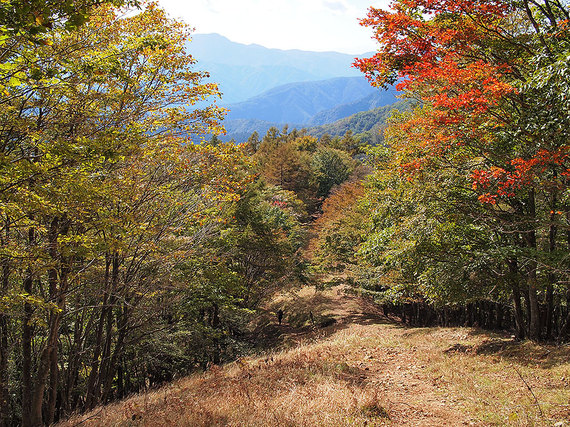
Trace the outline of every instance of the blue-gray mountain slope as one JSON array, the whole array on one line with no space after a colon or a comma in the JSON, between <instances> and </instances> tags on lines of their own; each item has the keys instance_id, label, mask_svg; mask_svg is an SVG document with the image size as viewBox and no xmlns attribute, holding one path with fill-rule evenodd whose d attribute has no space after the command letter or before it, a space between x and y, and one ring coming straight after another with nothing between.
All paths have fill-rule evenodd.
<instances>
[{"instance_id":1,"label":"blue-gray mountain slope","mask_svg":"<svg viewBox=\"0 0 570 427\"><path fill-rule=\"evenodd\" d=\"M361 76L360 72L350 66L356 55L351 55L334 52L313 52L297 50L288 50L270 49L257 45L246 45L232 42L226 38L217 34L194 34L187 50L198 60L197 69L210 72L212 82L219 83L223 96L223 102L227 104L246 100L274 87L288 83L323 80L338 77Z\"/></svg>"},{"instance_id":2,"label":"blue-gray mountain slope","mask_svg":"<svg viewBox=\"0 0 570 427\"><path fill-rule=\"evenodd\" d=\"M310 123L313 117L318 113L344 105L352 105L354 106L338 110L335 117L331 118L330 122L357 112L359 106L366 110L366 102L359 102L377 93L378 89L372 87L364 77L341 77L332 79L313 82L292 83L275 88L241 103L227 105L230 111L226 120L245 119L254 119L277 123L304 124ZM391 103L395 101L394 96L386 98L386 103ZM314 124L320 124L324 123L321 119Z\"/></svg>"}]
</instances>

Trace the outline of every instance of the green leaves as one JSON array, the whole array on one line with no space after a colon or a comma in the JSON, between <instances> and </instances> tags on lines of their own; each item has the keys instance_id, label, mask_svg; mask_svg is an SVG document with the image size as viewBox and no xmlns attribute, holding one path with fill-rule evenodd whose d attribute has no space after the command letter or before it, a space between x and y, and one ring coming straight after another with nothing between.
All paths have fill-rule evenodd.
<instances>
[{"instance_id":1,"label":"green leaves","mask_svg":"<svg viewBox=\"0 0 570 427\"><path fill-rule=\"evenodd\" d=\"M193 109L192 104L218 94L215 84L201 82L206 74L188 69L196 61L184 51L189 28L169 18L154 4L139 13L123 16L107 5L96 10L86 22L91 2L60 1L50 16L59 19L53 29L40 13L35 24L22 19L19 31L28 31L31 24L45 27L27 38L4 27L5 38L0 48L0 86L5 93L0 102L0 258L2 278L1 309L12 329L24 328L37 348L37 359L29 362L37 372L15 372L14 376L35 376L34 389L42 396L50 367L46 353L59 364L74 357L75 365L62 364L62 378L69 374L78 379L78 393L85 393L91 381L112 383L121 362L117 355L135 352L155 339L166 318L179 319L184 316L181 298L197 308L198 314L171 327L191 331L199 330L199 309L218 304L222 310L232 311L245 300L244 278L221 251L220 235L233 219L227 216L253 179L249 161L236 145L195 146L186 138L189 133L218 128L221 110L215 107ZM23 353L15 332L10 334L10 363ZM193 347L175 342L185 362L195 363ZM94 401L117 392L108 386L88 390ZM216 324L223 313L204 332L218 338L229 332ZM92 343L106 341L105 356ZM99 326L93 329L82 322L88 317ZM203 294L199 301L191 297L198 288ZM159 351L149 358L154 361L163 356ZM34 1L21 7L49 4ZM14 394L19 394L18 385L12 385ZM207 351L219 351L214 344ZM13 0L8 5L19 7Z\"/></svg>"}]
</instances>

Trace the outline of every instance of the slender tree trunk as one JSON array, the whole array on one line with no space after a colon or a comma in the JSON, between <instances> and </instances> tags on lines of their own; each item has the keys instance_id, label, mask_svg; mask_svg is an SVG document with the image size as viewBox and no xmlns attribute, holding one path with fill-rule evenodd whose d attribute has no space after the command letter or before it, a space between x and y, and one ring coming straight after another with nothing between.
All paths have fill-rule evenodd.
<instances>
[{"instance_id":1,"label":"slender tree trunk","mask_svg":"<svg viewBox=\"0 0 570 427\"><path fill-rule=\"evenodd\" d=\"M533 265L529 266L529 284L528 291L529 295L530 311L529 338L533 340L539 340L540 338L541 327L540 316L540 309L538 297L538 293L536 271L536 263L532 262Z\"/></svg>"},{"instance_id":2,"label":"slender tree trunk","mask_svg":"<svg viewBox=\"0 0 570 427\"><path fill-rule=\"evenodd\" d=\"M125 392L124 379L125 375L124 366L124 359L122 355L119 359L119 362L117 372L117 398L121 399L125 396Z\"/></svg>"},{"instance_id":3,"label":"slender tree trunk","mask_svg":"<svg viewBox=\"0 0 570 427\"><path fill-rule=\"evenodd\" d=\"M42 411L47 380L51 372L55 381L53 393L57 393L57 369L59 333L60 325L65 309L65 301L68 284L67 277L69 273L69 269L59 252L58 243L58 235L66 234L69 227L69 222L61 220L57 217L53 217L48 235L49 254L54 266L48 270L48 276L50 300L55 302L57 309L52 311L48 325L48 338L40 358L32 399L30 418L33 426L39 426L43 424ZM47 423L52 409L47 407ZM55 409L55 394L53 400L53 409Z\"/></svg>"},{"instance_id":4,"label":"slender tree trunk","mask_svg":"<svg viewBox=\"0 0 570 427\"><path fill-rule=\"evenodd\" d=\"M31 304L27 302L24 305L24 315L22 329L22 423L23 427L31 427L32 382L31 372L32 360L32 334L33 334L31 322L34 310ZM24 293L31 295L33 290L33 270L28 266L26 276L23 282L23 287ZM35 244L35 231L33 227L28 230L28 243L30 247Z\"/></svg>"},{"instance_id":5,"label":"slender tree trunk","mask_svg":"<svg viewBox=\"0 0 570 427\"><path fill-rule=\"evenodd\" d=\"M0 312L0 427L8 427L10 423L9 389L8 378L8 362L9 358L8 335L8 316ZM10 264L7 257L2 260L2 295L6 295L8 291L9 286ZM9 219L6 217L5 226L5 239L2 239L1 245L4 246L8 244L10 236L9 227Z\"/></svg>"},{"instance_id":6,"label":"slender tree trunk","mask_svg":"<svg viewBox=\"0 0 570 427\"><path fill-rule=\"evenodd\" d=\"M521 295L518 281L516 279L518 275L518 264L516 259L512 259L507 261L511 278L510 279L511 286L512 292L512 297L515 310L514 311L514 316L516 331L516 338L520 340L525 339L525 326L523 313L521 301Z\"/></svg>"},{"instance_id":7,"label":"slender tree trunk","mask_svg":"<svg viewBox=\"0 0 570 427\"><path fill-rule=\"evenodd\" d=\"M551 282L547 285L546 294L546 319L545 317L546 333L545 338L550 340L553 336L554 322L554 291L553 282ZM549 281L554 280L553 275L549 274Z\"/></svg>"},{"instance_id":8,"label":"slender tree trunk","mask_svg":"<svg viewBox=\"0 0 570 427\"><path fill-rule=\"evenodd\" d=\"M503 328L504 310L504 305L500 303L496 303L496 312L495 325L495 329L500 330Z\"/></svg>"},{"instance_id":9,"label":"slender tree trunk","mask_svg":"<svg viewBox=\"0 0 570 427\"><path fill-rule=\"evenodd\" d=\"M43 424L42 411L46 381L49 375L52 361L54 357L57 358L57 351L59 327L61 316L59 312L52 311L50 315L48 331L48 338L42 351L39 362L34 388L32 395L32 401L30 413L31 426L39 426ZM48 250L51 260L54 264L48 271L49 292L51 301L56 301L58 290L58 254L57 241L59 234L60 223L58 217L54 217L51 222L48 234Z\"/></svg>"},{"instance_id":10,"label":"slender tree trunk","mask_svg":"<svg viewBox=\"0 0 570 427\"><path fill-rule=\"evenodd\" d=\"M65 312L66 300L66 295L68 288L68 277L70 271L65 259L62 259L63 264L60 270L59 285L59 289L56 289L57 295L57 304L58 310L54 326L54 345L50 353L49 362L49 388L46 416L46 423L51 425L54 421L58 393L59 371L58 358L59 352L58 343L59 345L60 327L61 321ZM64 227L63 231L65 234L66 230Z\"/></svg>"},{"instance_id":11,"label":"slender tree trunk","mask_svg":"<svg viewBox=\"0 0 570 427\"><path fill-rule=\"evenodd\" d=\"M559 333L558 337L558 341L560 342L564 342L568 336L570 331L570 285L569 285L566 293L568 310L566 318L564 321Z\"/></svg>"},{"instance_id":12,"label":"slender tree trunk","mask_svg":"<svg viewBox=\"0 0 570 427\"><path fill-rule=\"evenodd\" d=\"M79 378L80 359L84 349L84 336L83 331L88 331L92 330L93 322L89 321L84 325L88 312L88 307L83 307L81 316L78 316L74 326L74 336L72 349L70 350L67 365L67 369L65 369L65 380L61 392L62 397L61 399L60 418L70 414L75 407L72 397L76 389L76 385ZM90 320L94 318L91 316Z\"/></svg>"},{"instance_id":13,"label":"slender tree trunk","mask_svg":"<svg viewBox=\"0 0 570 427\"><path fill-rule=\"evenodd\" d=\"M85 405L86 409L92 409L96 404L99 396L95 386L97 383L99 371L100 357L102 349L104 327L108 312L108 311L113 309L109 304L110 282L110 273L111 257L108 253L106 256L105 277L105 289L103 297L103 302L101 307L101 311L96 331L95 344L91 365L91 369L87 385L87 395Z\"/></svg>"},{"instance_id":14,"label":"slender tree trunk","mask_svg":"<svg viewBox=\"0 0 570 427\"><path fill-rule=\"evenodd\" d=\"M533 340L539 340L541 331L540 310L538 297L537 276L537 263L536 259L531 259L528 263L527 271L528 277L528 288L530 315L529 332L529 338ZM536 251L537 246L536 235L536 231L532 229L524 233L524 239L527 246L529 249ZM528 226L533 227L535 216L536 218L535 201L535 197L534 190L530 190L528 202L529 217L534 221Z\"/></svg>"},{"instance_id":15,"label":"slender tree trunk","mask_svg":"<svg viewBox=\"0 0 570 427\"><path fill-rule=\"evenodd\" d=\"M112 387L119 360L122 355L124 343L127 334L130 298L125 298L125 302L119 312L117 321L118 333L117 340L111 357L110 358L105 377L103 379L103 388L102 401L105 402L109 400L111 396Z\"/></svg>"},{"instance_id":16,"label":"slender tree trunk","mask_svg":"<svg viewBox=\"0 0 570 427\"><path fill-rule=\"evenodd\" d=\"M530 320L531 316L530 301L528 287L528 283L525 282L523 287L521 290L525 305L525 316L526 314L525 320L526 330L525 328L526 336L527 338L530 334Z\"/></svg>"},{"instance_id":17,"label":"slender tree trunk","mask_svg":"<svg viewBox=\"0 0 570 427\"><path fill-rule=\"evenodd\" d=\"M113 308L117 301L117 295L116 295L118 284L120 263L118 254L114 253L112 257L111 284L111 294L109 298L109 306L106 312L106 320L105 343L103 349L101 366L95 391L100 402L105 399L100 399L101 393L101 388L106 384L106 379L112 369L111 364L111 356L114 318L113 313Z\"/></svg>"},{"instance_id":18,"label":"slender tree trunk","mask_svg":"<svg viewBox=\"0 0 570 427\"><path fill-rule=\"evenodd\" d=\"M55 353L51 355L50 366L49 386L48 393L48 398L46 414L46 423L49 425L53 424L55 415L57 397L58 387L58 382L59 372L58 367L57 352L52 352Z\"/></svg>"},{"instance_id":19,"label":"slender tree trunk","mask_svg":"<svg viewBox=\"0 0 570 427\"><path fill-rule=\"evenodd\" d=\"M10 415L9 396L8 371L8 359L9 355L8 338L8 327L7 316L2 314L0 317L0 426L5 427L9 426Z\"/></svg>"},{"instance_id":20,"label":"slender tree trunk","mask_svg":"<svg viewBox=\"0 0 570 427\"><path fill-rule=\"evenodd\" d=\"M57 358L58 331L61 315L57 313L52 313L49 325L49 336L41 355L40 359L34 388L32 396L32 402L30 414L30 424L35 427L43 425L42 410L46 381L49 375L52 361L54 357Z\"/></svg>"},{"instance_id":21,"label":"slender tree trunk","mask_svg":"<svg viewBox=\"0 0 570 427\"><path fill-rule=\"evenodd\" d=\"M567 288L566 296L567 298L567 309L568 309L566 317L559 332L558 339L559 342L564 342L568 336L570 329L570 283ZM567 248L570 253L570 229L567 229L566 236L567 244ZM570 211L567 210L566 219L570 224Z\"/></svg>"},{"instance_id":22,"label":"slender tree trunk","mask_svg":"<svg viewBox=\"0 0 570 427\"><path fill-rule=\"evenodd\" d=\"M552 270L548 275L548 283L546 291L546 301L547 307L546 322L546 338L549 339L553 337L554 302L554 284L557 282L555 273ZM551 206L549 233L549 251L552 255L556 249L556 244L557 228L555 222L555 210L557 207L557 199L556 194L553 194L553 198Z\"/></svg>"}]
</instances>

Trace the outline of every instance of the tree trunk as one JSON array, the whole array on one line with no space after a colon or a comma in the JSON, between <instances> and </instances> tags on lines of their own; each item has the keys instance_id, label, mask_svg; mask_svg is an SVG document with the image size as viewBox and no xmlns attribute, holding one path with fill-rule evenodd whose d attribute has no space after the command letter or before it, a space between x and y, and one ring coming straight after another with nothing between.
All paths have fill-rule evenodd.
<instances>
[{"instance_id":1,"label":"tree trunk","mask_svg":"<svg viewBox=\"0 0 570 427\"><path fill-rule=\"evenodd\" d=\"M540 339L541 326L540 317L540 310L538 298L538 293L536 271L536 267L537 267L535 262L531 262L532 265L529 266L529 283L528 290L530 310L529 338L536 341Z\"/></svg>"},{"instance_id":2,"label":"tree trunk","mask_svg":"<svg viewBox=\"0 0 570 427\"><path fill-rule=\"evenodd\" d=\"M47 379L50 371L51 363L54 357L57 357L57 345L59 324L61 316L58 314L52 313L49 324L49 336L41 355L33 391L32 396L32 402L30 412L30 425L34 426L34 427L43 425L42 408Z\"/></svg>"},{"instance_id":3,"label":"tree trunk","mask_svg":"<svg viewBox=\"0 0 570 427\"><path fill-rule=\"evenodd\" d=\"M111 294L109 298L109 306L106 312L106 320L105 343L103 349L101 366L95 391L98 401L105 400L100 398L101 394L101 388L106 383L106 379L112 369L111 364L111 355L113 332L113 322L114 324L113 310L114 306L117 301L117 297L116 293L118 284L119 272L119 257L117 253L114 253L112 259L111 284Z\"/></svg>"},{"instance_id":4,"label":"tree trunk","mask_svg":"<svg viewBox=\"0 0 570 427\"><path fill-rule=\"evenodd\" d=\"M7 316L2 314L0 317L0 426L5 427L9 426L10 413L9 402L8 366L9 349L8 346L8 333Z\"/></svg>"},{"instance_id":5,"label":"tree trunk","mask_svg":"<svg viewBox=\"0 0 570 427\"><path fill-rule=\"evenodd\" d=\"M8 335L8 316L0 312L0 427L8 427L10 423L9 389L8 376L8 362L9 358ZM6 295L8 291L9 286L10 264L7 257L2 260L2 296ZM7 245L10 237L9 228L9 221L7 217L5 224L6 233L5 239L2 239L1 244L3 246Z\"/></svg>"},{"instance_id":6,"label":"tree trunk","mask_svg":"<svg viewBox=\"0 0 570 427\"><path fill-rule=\"evenodd\" d=\"M546 325L546 338L549 339L553 337L553 333L554 303L554 284L557 282L555 273L551 270L548 275L548 282L546 296L547 312L545 321ZM556 249L556 242L557 228L555 222L555 212L557 201L556 193L554 194L551 206L549 233L549 251L552 255Z\"/></svg>"},{"instance_id":7,"label":"tree trunk","mask_svg":"<svg viewBox=\"0 0 570 427\"><path fill-rule=\"evenodd\" d=\"M73 346L69 353L67 364L67 369L65 369L64 381L61 392L61 396L60 418L70 414L75 407L75 403L72 397L76 392L76 387L79 377L80 361L81 355L84 351L84 335L83 331L91 331L93 327L92 315L86 325L84 325L86 317L88 313L88 308L84 307L81 314L74 323L74 331Z\"/></svg>"},{"instance_id":8,"label":"tree trunk","mask_svg":"<svg viewBox=\"0 0 570 427\"><path fill-rule=\"evenodd\" d=\"M566 318L563 323L558 335L558 341L563 342L565 341L570 331L570 283L567 288L566 296L567 298L567 310ZM570 229L567 229L566 236L567 244L567 248L570 253ZM570 221L570 211L567 211L566 218L569 223Z\"/></svg>"},{"instance_id":9,"label":"tree trunk","mask_svg":"<svg viewBox=\"0 0 570 427\"><path fill-rule=\"evenodd\" d=\"M560 342L564 342L568 336L568 335L570 331L570 286L569 284L567 291L567 302L568 310L567 315L562 327L561 328L558 337L558 341Z\"/></svg>"},{"instance_id":10,"label":"tree trunk","mask_svg":"<svg viewBox=\"0 0 570 427\"><path fill-rule=\"evenodd\" d=\"M32 396L32 402L30 414L30 418L32 426L39 426L43 424L42 409L47 379L51 372L56 382L54 386L57 387L57 369L59 330L62 317L65 310L65 297L68 285L67 277L69 273L69 269L60 255L58 245L58 237L61 233L66 234L70 224L66 221L62 223L58 217L53 217L48 235L49 254L54 266L48 270L48 280L49 284L50 300L56 303L57 309L50 314L48 333L48 339L42 352L40 359ZM50 413L50 409L48 406L47 414L49 418ZM55 395L53 402L55 410ZM54 394L58 391L54 389Z\"/></svg>"},{"instance_id":11,"label":"tree trunk","mask_svg":"<svg viewBox=\"0 0 570 427\"><path fill-rule=\"evenodd\" d=\"M503 328L504 310L504 305L500 303L496 303L496 312L495 325L495 329L500 330Z\"/></svg>"},{"instance_id":12,"label":"tree trunk","mask_svg":"<svg viewBox=\"0 0 570 427\"><path fill-rule=\"evenodd\" d=\"M122 308L118 314L117 324L118 330L118 335L114 350L109 362L105 377L103 379L103 388L102 401L106 402L110 399L111 395L113 381L120 357L122 356L124 341L127 334L128 324L128 317L130 298L125 298L125 302L122 307Z\"/></svg>"},{"instance_id":13,"label":"tree trunk","mask_svg":"<svg viewBox=\"0 0 570 427\"><path fill-rule=\"evenodd\" d=\"M530 259L527 267L528 281L528 289L530 314L529 333L529 338L533 340L539 340L540 338L541 327L540 318L540 310L538 297L537 278L537 263L536 259ZM524 239L527 247L534 251L537 248L536 233L535 229L531 229L524 233ZM535 205L535 197L534 190L530 190L528 202L529 216L534 222L536 216ZM530 224L531 228L534 225Z\"/></svg>"},{"instance_id":14,"label":"tree trunk","mask_svg":"<svg viewBox=\"0 0 570 427\"><path fill-rule=\"evenodd\" d=\"M109 304L110 282L110 257L107 253L106 257L105 278L105 288L101 310L96 332L95 341L95 346L92 358L91 369L87 384L87 395L85 405L86 409L92 409L96 404L98 397L99 397L95 387L98 378L100 357L102 349L103 335L104 326L108 311L113 309Z\"/></svg>"},{"instance_id":15,"label":"tree trunk","mask_svg":"<svg viewBox=\"0 0 570 427\"><path fill-rule=\"evenodd\" d=\"M518 268L518 264L516 259L511 259L507 261L509 269L513 303L515 309L514 312L514 316L516 331L516 338L520 340L525 339L525 325L524 318L521 301L521 294L518 281L517 282Z\"/></svg>"},{"instance_id":16,"label":"tree trunk","mask_svg":"<svg viewBox=\"0 0 570 427\"><path fill-rule=\"evenodd\" d=\"M32 328L31 321L34 309L27 301L24 305L24 315L22 329L22 423L23 427L27 427L31 426L32 383L31 375L32 357ZM23 282L23 287L24 293L31 295L33 290L33 270L28 266L26 276ZM28 230L28 244L31 246L35 244L35 231L33 227Z\"/></svg>"},{"instance_id":17,"label":"tree trunk","mask_svg":"<svg viewBox=\"0 0 570 427\"><path fill-rule=\"evenodd\" d=\"M57 351L51 356L50 365L50 372L49 381L48 398L46 414L46 424L51 425L54 421L56 406L58 386L58 379L59 373L58 368Z\"/></svg>"}]
</instances>

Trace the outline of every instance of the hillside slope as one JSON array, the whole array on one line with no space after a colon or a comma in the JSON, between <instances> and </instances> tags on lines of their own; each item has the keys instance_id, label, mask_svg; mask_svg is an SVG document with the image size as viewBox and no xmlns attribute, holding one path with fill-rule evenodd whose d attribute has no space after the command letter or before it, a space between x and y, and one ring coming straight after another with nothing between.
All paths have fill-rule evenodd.
<instances>
[{"instance_id":1,"label":"hillside slope","mask_svg":"<svg viewBox=\"0 0 570 427\"><path fill-rule=\"evenodd\" d=\"M381 144L384 140L384 130L387 126L389 119L395 110L402 111L408 110L412 104L409 100L401 100L389 105L381 106L368 111L362 111L345 118L336 121L332 123L311 127L308 130L309 134L319 138L325 134L333 136L342 136L349 130L356 136L360 137L362 143L374 145Z\"/></svg>"},{"instance_id":2,"label":"hillside slope","mask_svg":"<svg viewBox=\"0 0 570 427\"><path fill-rule=\"evenodd\" d=\"M413 104L408 100L400 100L393 104L375 108L372 110L359 112L331 123L318 126L311 126L299 124L288 124L289 128L306 129L309 134L319 138L325 134L332 136L341 136L350 131L361 138L363 142L374 145L383 142L383 129L387 126L387 121L392 114L393 110L405 111ZM227 133L221 140L228 141L232 139L238 142L244 142L255 131L262 136L272 127L282 128L284 124L262 120L250 119L225 120L224 123Z\"/></svg>"},{"instance_id":3,"label":"hillside slope","mask_svg":"<svg viewBox=\"0 0 570 427\"><path fill-rule=\"evenodd\" d=\"M318 80L340 77L361 76L360 72L351 66L356 55L351 55L335 52L313 52L309 51L270 49L256 44L248 45L233 42L218 34L194 34L191 41L188 45L188 50L198 62L197 69L210 71L211 81L219 83L225 103L230 103L243 101L271 88L288 83Z\"/></svg>"},{"instance_id":4,"label":"hillside slope","mask_svg":"<svg viewBox=\"0 0 570 427\"><path fill-rule=\"evenodd\" d=\"M206 373L183 379L157 390L97 409L90 413L72 419L61 425L182 426L264 426L273 425L306 426L385 425L409 426L506 425L565 426L570 414L568 391L570 386L570 348L514 342L509 336L498 335L471 328L418 328L406 327L385 317L368 301L337 288L322 292L309 288L284 294L274 299L258 322L258 334L273 346L282 348L256 358L244 358L225 367L213 367ZM285 310L285 324L277 326L273 313L278 307ZM312 311L315 326L310 320Z\"/></svg>"},{"instance_id":5,"label":"hillside slope","mask_svg":"<svg viewBox=\"0 0 570 427\"><path fill-rule=\"evenodd\" d=\"M394 104L398 101L397 92L394 87L387 90L379 90L375 87L373 92L366 96L349 103L338 105L328 110L321 111L313 116L307 124L315 126L332 123L336 121L350 116L357 113L368 111Z\"/></svg>"},{"instance_id":6,"label":"hillside slope","mask_svg":"<svg viewBox=\"0 0 570 427\"><path fill-rule=\"evenodd\" d=\"M278 123L309 123L315 114L341 105L350 104L367 97L378 91L363 77L341 77L332 79L313 82L292 83L274 88L260 95L243 102L225 106L230 110L227 116L227 120L244 119L255 119Z\"/></svg>"}]
</instances>

